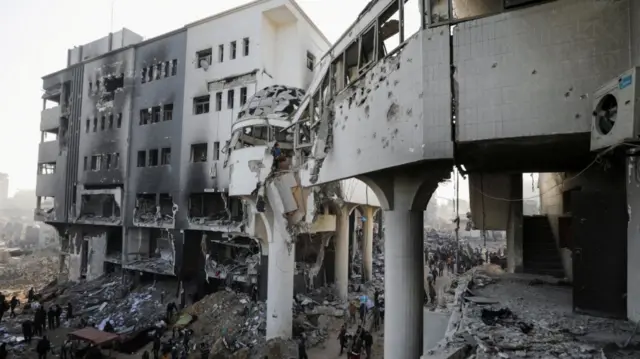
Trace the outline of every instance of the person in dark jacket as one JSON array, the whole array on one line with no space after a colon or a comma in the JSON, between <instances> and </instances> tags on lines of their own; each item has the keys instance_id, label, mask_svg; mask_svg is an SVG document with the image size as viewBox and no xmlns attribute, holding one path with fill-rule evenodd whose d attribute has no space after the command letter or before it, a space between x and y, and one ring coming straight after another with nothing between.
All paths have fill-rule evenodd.
<instances>
[{"instance_id":1,"label":"person in dark jacket","mask_svg":"<svg viewBox=\"0 0 640 359\"><path fill-rule=\"evenodd\" d=\"M344 348L346 347L346 342L347 336L346 327L344 323L341 327L338 338L340 345L340 355L344 354L343 353Z\"/></svg>"},{"instance_id":2,"label":"person in dark jacket","mask_svg":"<svg viewBox=\"0 0 640 359\"><path fill-rule=\"evenodd\" d=\"M38 343L36 347L36 351L38 354L38 358L41 359L46 359L47 355L51 348L51 346L50 342L46 336L43 336L43 337Z\"/></svg>"},{"instance_id":3,"label":"person in dark jacket","mask_svg":"<svg viewBox=\"0 0 640 359\"><path fill-rule=\"evenodd\" d=\"M154 359L159 359L160 355L159 357L161 346L161 341L159 336L157 335L156 335L153 340L153 345L152 350Z\"/></svg>"},{"instance_id":4,"label":"person in dark jacket","mask_svg":"<svg viewBox=\"0 0 640 359\"><path fill-rule=\"evenodd\" d=\"M371 358L372 347L373 343L373 338L370 332L366 331L363 338L365 350L367 355L367 358Z\"/></svg>"},{"instance_id":5,"label":"person in dark jacket","mask_svg":"<svg viewBox=\"0 0 640 359\"><path fill-rule=\"evenodd\" d=\"M66 316L67 314L67 320L69 320L73 318L73 308L71 302L68 302L67 307L67 311Z\"/></svg>"},{"instance_id":6,"label":"person in dark jacket","mask_svg":"<svg viewBox=\"0 0 640 359\"><path fill-rule=\"evenodd\" d=\"M308 356L306 352L306 339L303 334L298 343L298 359L308 359Z\"/></svg>"},{"instance_id":7,"label":"person in dark jacket","mask_svg":"<svg viewBox=\"0 0 640 359\"><path fill-rule=\"evenodd\" d=\"M55 329L55 311L52 305L47 312L48 325L48 329L51 330Z\"/></svg>"},{"instance_id":8,"label":"person in dark jacket","mask_svg":"<svg viewBox=\"0 0 640 359\"><path fill-rule=\"evenodd\" d=\"M30 303L35 301L35 292L33 286L28 292L28 302Z\"/></svg>"},{"instance_id":9,"label":"person in dark jacket","mask_svg":"<svg viewBox=\"0 0 640 359\"><path fill-rule=\"evenodd\" d=\"M11 318L15 318L16 316L15 310L16 308L20 303L16 296L13 296L10 302L10 311L11 309L10 316Z\"/></svg>"},{"instance_id":10,"label":"person in dark jacket","mask_svg":"<svg viewBox=\"0 0 640 359\"><path fill-rule=\"evenodd\" d=\"M22 332L26 343L31 343L31 342L33 335L33 322L30 320L26 320L22 322Z\"/></svg>"},{"instance_id":11,"label":"person in dark jacket","mask_svg":"<svg viewBox=\"0 0 640 359\"><path fill-rule=\"evenodd\" d=\"M2 343L1 345L0 343L0 359L7 359L8 355L8 352L6 348L6 343Z\"/></svg>"}]
</instances>

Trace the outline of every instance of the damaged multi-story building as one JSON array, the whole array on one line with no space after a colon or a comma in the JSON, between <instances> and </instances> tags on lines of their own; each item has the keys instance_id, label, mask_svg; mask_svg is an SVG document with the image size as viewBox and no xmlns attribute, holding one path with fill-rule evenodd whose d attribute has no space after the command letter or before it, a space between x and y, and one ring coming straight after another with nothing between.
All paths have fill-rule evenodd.
<instances>
[{"instance_id":1,"label":"damaged multi-story building","mask_svg":"<svg viewBox=\"0 0 640 359\"><path fill-rule=\"evenodd\" d=\"M64 264L71 280L91 280L108 272L120 270L176 278L184 293L201 295L221 285L258 286L261 298L278 297L279 265L290 265L271 258L284 248L272 245L273 220L264 222L263 199L270 190L264 180L275 177L262 161L275 140L282 144L282 150L290 156L294 148L291 118L312 81L317 60L331 45L293 0L258 0L147 40L127 28L87 44L68 50L66 68L43 77L42 141L39 146L36 219L56 227L62 241ZM303 189L290 170L281 181L291 187L282 213L297 213L293 225L275 228L301 238L292 270L296 291L306 291L316 286L336 282L346 297L349 255L334 246L337 231L352 239L359 222L367 234L361 244L344 240L345 250L371 252L374 215L379 204L372 190L358 180L343 181L319 190ZM365 272L371 275L371 255L365 255ZM237 27L238 22L253 26ZM277 166L291 166L284 161Z\"/></svg>"}]
</instances>

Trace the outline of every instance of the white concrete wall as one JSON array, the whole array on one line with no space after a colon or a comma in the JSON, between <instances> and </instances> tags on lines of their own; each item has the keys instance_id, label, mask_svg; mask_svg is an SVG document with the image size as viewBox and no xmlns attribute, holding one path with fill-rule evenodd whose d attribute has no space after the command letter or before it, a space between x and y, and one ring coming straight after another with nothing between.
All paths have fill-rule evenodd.
<instances>
[{"instance_id":1,"label":"white concrete wall","mask_svg":"<svg viewBox=\"0 0 640 359\"><path fill-rule=\"evenodd\" d=\"M380 203L378 199L370 187L360 180L353 178L341 181L341 186L344 197L344 201L350 203L354 204L367 205L375 207L380 207Z\"/></svg>"},{"instance_id":2,"label":"white concrete wall","mask_svg":"<svg viewBox=\"0 0 640 359\"><path fill-rule=\"evenodd\" d=\"M99 233L101 234L85 236L84 240L88 242L88 251L87 272L86 276L87 280L92 280L99 277L104 274L104 262L106 255L107 238L106 233Z\"/></svg>"}]
</instances>

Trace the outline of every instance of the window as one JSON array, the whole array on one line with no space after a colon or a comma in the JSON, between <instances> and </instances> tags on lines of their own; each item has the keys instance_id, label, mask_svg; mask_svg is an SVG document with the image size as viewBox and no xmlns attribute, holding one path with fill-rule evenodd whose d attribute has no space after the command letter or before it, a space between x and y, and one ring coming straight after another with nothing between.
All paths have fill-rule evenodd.
<instances>
[{"instance_id":1,"label":"window","mask_svg":"<svg viewBox=\"0 0 640 359\"><path fill-rule=\"evenodd\" d=\"M106 170L110 170L111 169L111 165L112 155L110 154L106 154Z\"/></svg>"},{"instance_id":2,"label":"window","mask_svg":"<svg viewBox=\"0 0 640 359\"><path fill-rule=\"evenodd\" d=\"M151 118L150 109L141 109L140 112L140 125L146 125L150 123Z\"/></svg>"},{"instance_id":3,"label":"window","mask_svg":"<svg viewBox=\"0 0 640 359\"><path fill-rule=\"evenodd\" d=\"M40 163L38 166L38 173L42 175L51 174L55 174L56 170L56 164L55 162L52 162L48 163Z\"/></svg>"},{"instance_id":4,"label":"window","mask_svg":"<svg viewBox=\"0 0 640 359\"><path fill-rule=\"evenodd\" d=\"M169 77L170 75L170 66L171 62L169 61L165 61L167 62L163 62L163 74L165 78Z\"/></svg>"},{"instance_id":5,"label":"window","mask_svg":"<svg viewBox=\"0 0 640 359\"><path fill-rule=\"evenodd\" d=\"M221 111L222 107L222 92L217 92L216 95L216 111Z\"/></svg>"},{"instance_id":6,"label":"window","mask_svg":"<svg viewBox=\"0 0 640 359\"><path fill-rule=\"evenodd\" d=\"M96 81L95 91L98 92L101 90L100 84L100 80L99 79L97 80Z\"/></svg>"},{"instance_id":7,"label":"window","mask_svg":"<svg viewBox=\"0 0 640 359\"><path fill-rule=\"evenodd\" d=\"M114 116L112 112L109 116L108 121L108 127L109 129L113 129L114 121Z\"/></svg>"},{"instance_id":8,"label":"window","mask_svg":"<svg viewBox=\"0 0 640 359\"><path fill-rule=\"evenodd\" d=\"M220 142L217 142L217 141L213 143L213 160L215 161L219 160Z\"/></svg>"},{"instance_id":9,"label":"window","mask_svg":"<svg viewBox=\"0 0 640 359\"><path fill-rule=\"evenodd\" d=\"M172 120L173 108L173 104L165 104L163 110L163 120L166 121L170 121Z\"/></svg>"},{"instance_id":10,"label":"window","mask_svg":"<svg viewBox=\"0 0 640 359\"><path fill-rule=\"evenodd\" d=\"M141 83L146 83L147 72L147 68L143 68L141 71Z\"/></svg>"},{"instance_id":11,"label":"window","mask_svg":"<svg viewBox=\"0 0 640 359\"><path fill-rule=\"evenodd\" d=\"M159 63L155 65L155 79L157 80L161 79L162 74L162 70L161 63Z\"/></svg>"},{"instance_id":12,"label":"window","mask_svg":"<svg viewBox=\"0 0 640 359\"><path fill-rule=\"evenodd\" d=\"M171 159L171 148L162 148L161 151L161 165L170 165Z\"/></svg>"},{"instance_id":13,"label":"window","mask_svg":"<svg viewBox=\"0 0 640 359\"><path fill-rule=\"evenodd\" d=\"M146 165L146 151L142 150L137 152L137 167L145 167Z\"/></svg>"},{"instance_id":14,"label":"window","mask_svg":"<svg viewBox=\"0 0 640 359\"><path fill-rule=\"evenodd\" d=\"M309 70L313 71L315 62L315 57L311 52L307 51L306 56L306 65Z\"/></svg>"},{"instance_id":15,"label":"window","mask_svg":"<svg viewBox=\"0 0 640 359\"><path fill-rule=\"evenodd\" d=\"M230 59L232 59L232 60L236 58L236 41L232 41L230 44Z\"/></svg>"},{"instance_id":16,"label":"window","mask_svg":"<svg viewBox=\"0 0 640 359\"><path fill-rule=\"evenodd\" d=\"M452 0L450 4L447 0L430 0L431 16L430 24L435 24L450 21L450 13L455 21L469 18L473 18L485 16L501 12L503 9L503 1L505 9L517 5L528 3L536 2L540 0L486 0L479 4L472 4L467 0ZM406 24L407 5L404 5L405 22ZM452 7L451 11L448 6ZM407 34L406 29L404 34Z\"/></svg>"},{"instance_id":17,"label":"window","mask_svg":"<svg viewBox=\"0 0 640 359\"><path fill-rule=\"evenodd\" d=\"M89 133L90 127L90 121L91 123L90 119L87 119L86 122L86 133Z\"/></svg>"},{"instance_id":18,"label":"window","mask_svg":"<svg viewBox=\"0 0 640 359\"><path fill-rule=\"evenodd\" d=\"M210 97L211 96L207 95L206 96L202 96L194 98L194 114L198 115L199 114L208 113L209 111L209 107Z\"/></svg>"},{"instance_id":19,"label":"window","mask_svg":"<svg viewBox=\"0 0 640 359\"><path fill-rule=\"evenodd\" d=\"M250 43L249 38L244 38L243 41L243 56L248 56L249 54L249 49Z\"/></svg>"},{"instance_id":20,"label":"window","mask_svg":"<svg viewBox=\"0 0 640 359\"><path fill-rule=\"evenodd\" d=\"M118 113L117 120L117 128L121 128L122 120L122 113Z\"/></svg>"},{"instance_id":21,"label":"window","mask_svg":"<svg viewBox=\"0 0 640 359\"><path fill-rule=\"evenodd\" d=\"M175 59L173 61L172 59L171 72L171 76L175 76L177 73L177 69L178 61L179 60Z\"/></svg>"},{"instance_id":22,"label":"window","mask_svg":"<svg viewBox=\"0 0 640 359\"><path fill-rule=\"evenodd\" d=\"M84 156L83 163L83 170L86 171L87 171L88 159L88 157L86 156Z\"/></svg>"},{"instance_id":23,"label":"window","mask_svg":"<svg viewBox=\"0 0 640 359\"><path fill-rule=\"evenodd\" d=\"M106 120L105 116L101 116L101 120L100 127L101 131L104 131L105 129Z\"/></svg>"},{"instance_id":24,"label":"window","mask_svg":"<svg viewBox=\"0 0 640 359\"><path fill-rule=\"evenodd\" d=\"M152 149L150 150L149 151L149 161L148 165L151 166L158 166L159 157L159 153L158 149Z\"/></svg>"},{"instance_id":25,"label":"window","mask_svg":"<svg viewBox=\"0 0 640 359\"><path fill-rule=\"evenodd\" d=\"M97 132L97 125L98 121L97 117L93 119L93 132Z\"/></svg>"},{"instance_id":26,"label":"window","mask_svg":"<svg viewBox=\"0 0 640 359\"><path fill-rule=\"evenodd\" d=\"M234 90L228 90L227 95L227 108L229 109L233 109L234 105Z\"/></svg>"},{"instance_id":27,"label":"window","mask_svg":"<svg viewBox=\"0 0 640 359\"><path fill-rule=\"evenodd\" d=\"M100 155L94 155L92 156L91 157L91 170L94 171L99 171L101 168L101 162L102 156Z\"/></svg>"},{"instance_id":28,"label":"window","mask_svg":"<svg viewBox=\"0 0 640 359\"><path fill-rule=\"evenodd\" d=\"M160 122L161 114L161 108L160 106L156 106L151 109L151 121L152 123L156 123Z\"/></svg>"},{"instance_id":29,"label":"window","mask_svg":"<svg viewBox=\"0 0 640 359\"><path fill-rule=\"evenodd\" d=\"M89 80L88 87L88 92L90 95L93 91L93 83L90 81Z\"/></svg>"},{"instance_id":30,"label":"window","mask_svg":"<svg viewBox=\"0 0 640 359\"><path fill-rule=\"evenodd\" d=\"M207 68L208 65L211 65L212 61L212 49L207 49L205 50L201 50L196 53L197 57L197 68Z\"/></svg>"},{"instance_id":31,"label":"window","mask_svg":"<svg viewBox=\"0 0 640 359\"><path fill-rule=\"evenodd\" d=\"M195 144L191 145L191 162L205 162L207 161L207 157L208 147L207 143L201 143L199 144Z\"/></svg>"},{"instance_id":32,"label":"window","mask_svg":"<svg viewBox=\"0 0 640 359\"><path fill-rule=\"evenodd\" d=\"M224 45L219 45L218 48L218 62L221 63L223 62L224 58Z\"/></svg>"},{"instance_id":33,"label":"window","mask_svg":"<svg viewBox=\"0 0 640 359\"><path fill-rule=\"evenodd\" d=\"M148 66L147 73L147 81L150 82L152 81L154 77L153 74L153 66L149 67Z\"/></svg>"},{"instance_id":34,"label":"window","mask_svg":"<svg viewBox=\"0 0 640 359\"><path fill-rule=\"evenodd\" d=\"M246 104L247 98L247 89L246 87L242 87L240 90L240 106L244 106Z\"/></svg>"},{"instance_id":35,"label":"window","mask_svg":"<svg viewBox=\"0 0 640 359\"><path fill-rule=\"evenodd\" d=\"M113 164L112 168L115 169L119 168L119 153L114 153L113 160Z\"/></svg>"}]
</instances>

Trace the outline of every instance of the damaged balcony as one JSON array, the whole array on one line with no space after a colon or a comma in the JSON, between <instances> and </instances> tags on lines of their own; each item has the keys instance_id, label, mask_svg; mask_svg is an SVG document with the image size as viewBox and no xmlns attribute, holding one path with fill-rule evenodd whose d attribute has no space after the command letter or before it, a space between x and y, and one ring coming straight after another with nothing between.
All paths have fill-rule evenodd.
<instances>
[{"instance_id":1,"label":"damaged balcony","mask_svg":"<svg viewBox=\"0 0 640 359\"><path fill-rule=\"evenodd\" d=\"M215 279L220 280L230 285L234 282L257 284L258 278L258 268L260 264L261 256L261 251L260 246L256 240L246 237L237 237L224 241L218 233L211 233L210 236L203 234L201 246L205 261L204 269L208 279Z\"/></svg>"},{"instance_id":2,"label":"damaged balcony","mask_svg":"<svg viewBox=\"0 0 640 359\"><path fill-rule=\"evenodd\" d=\"M37 199L36 207L34 210L34 221L49 222L56 220L55 203L55 197L44 197L38 196Z\"/></svg>"},{"instance_id":3,"label":"damaged balcony","mask_svg":"<svg viewBox=\"0 0 640 359\"><path fill-rule=\"evenodd\" d=\"M240 198L228 198L225 193L220 192L218 193L192 193L189 199L189 229L240 234L244 233L245 228L244 217L244 206Z\"/></svg>"},{"instance_id":4,"label":"damaged balcony","mask_svg":"<svg viewBox=\"0 0 640 359\"><path fill-rule=\"evenodd\" d=\"M136 194L136 205L134 209L133 224L139 227L168 228L175 228L175 216L178 209L177 205L175 204L171 195L166 193L154 194L145 194Z\"/></svg>"},{"instance_id":5,"label":"damaged balcony","mask_svg":"<svg viewBox=\"0 0 640 359\"><path fill-rule=\"evenodd\" d=\"M122 188L115 188L113 189L104 189L80 190L81 202L75 206L79 208L76 223L116 226L122 225L121 208L121 204Z\"/></svg>"},{"instance_id":6,"label":"damaged balcony","mask_svg":"<svg viewBox=\"0 0 640 359\"><path fill-rule=\"evenodd\" d=\"M130 231L127 243L126 261L123 265L124 269L134 270L143 272L175 276L175 249L174 238L170 231L156 228L138 228Z\"/></svg>"},{"instance_id":7,"label":"damaged balcony","mask_svg":"<svg viewBox=\"0 0 640 359\"><path fill-rule=\"evenodd\" d=\"M106 252L104 260L105 262L120 265L122 264L123 248L123 234L121 228L112 228L108 233L107 237Z\"/></svg>"}]
</instances>

